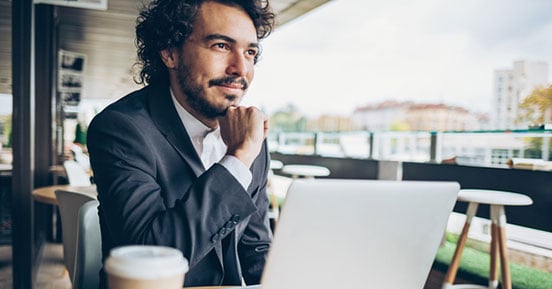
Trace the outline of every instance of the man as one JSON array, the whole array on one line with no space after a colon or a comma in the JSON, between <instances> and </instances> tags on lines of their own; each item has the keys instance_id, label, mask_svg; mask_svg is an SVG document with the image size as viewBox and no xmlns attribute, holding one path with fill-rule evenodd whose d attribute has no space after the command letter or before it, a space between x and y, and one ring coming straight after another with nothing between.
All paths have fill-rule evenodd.
<instances>
[{"instance_id":1,"label":"man","mask_svg":"<svg viewBox=\"0 0 552 289\"><path fill-rule=\"evenodd\" d=\"M89 126L88 146L100 203L99 211L104 260L113 247L134 244L154 244L179 248L188 260L190 268L185 279L185 286L225 285L258 284L272 237L267 216L268 202L266 192L269 157L265 139L268 127L266 118L257 108L238 106L253 78L254 66L260 55L259 41L271 32L274 17L265 0L216 0L204 1L180 0L155 0L141 12L136 29L138 54L142 67L139 82L148 86L124 97L98 114ZM102 271L101 282L105 288L105 275Z\"/></svg>"}]
</instances>

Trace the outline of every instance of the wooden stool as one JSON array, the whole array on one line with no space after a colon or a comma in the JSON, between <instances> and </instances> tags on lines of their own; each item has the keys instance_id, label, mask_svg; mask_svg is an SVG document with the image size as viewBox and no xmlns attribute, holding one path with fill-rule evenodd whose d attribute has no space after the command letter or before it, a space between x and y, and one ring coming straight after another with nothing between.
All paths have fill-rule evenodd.
<instances>
[{"instance_id":1,"label":"wooden stool","mask_svg":"<svg viewBox=\"0 0 552 289\"><path fill-rule=\"evenodd\" d=\"M505 231L506 221L506 216L504 206L508 205L513 206L519 206L530 205L533 203L531 198L525 195L503 191L476 189L464 189L459 192L457 200L469 203L466 215L466 220L457 244L456 249L444 280L443 289L458 288L497 288L498 284L498 273L497 266L499 255L500 257L502 284L502 289L512 289L511 281ZM486 204L490 205L491 226L490 261L490 267L489 286L487 287L476 285L453 285L459 265L461 256L466 242L471 222L477 210L479 204Z\"/></svg>"}]
</instances>

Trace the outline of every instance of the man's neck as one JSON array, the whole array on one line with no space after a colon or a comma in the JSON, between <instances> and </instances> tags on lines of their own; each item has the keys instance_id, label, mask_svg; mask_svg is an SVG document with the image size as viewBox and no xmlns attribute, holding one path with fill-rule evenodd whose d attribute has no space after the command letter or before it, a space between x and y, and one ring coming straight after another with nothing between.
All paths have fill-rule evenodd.
<instances>
[{"instance_id":1,"label":"man's neck","mask_svg":"<svg viewBox=\"0 0 552 289\"><path fill-rule=\"evenodd\" d=\"M191 107L186 100L186 96L182 93L180 89L174 89L171 84L171 90L177 101L183 108L195 118L205 125L213 130L217 128L218 126L218 119L214 119L208 118L198 112Z\"/></svg>"}]
</instances>

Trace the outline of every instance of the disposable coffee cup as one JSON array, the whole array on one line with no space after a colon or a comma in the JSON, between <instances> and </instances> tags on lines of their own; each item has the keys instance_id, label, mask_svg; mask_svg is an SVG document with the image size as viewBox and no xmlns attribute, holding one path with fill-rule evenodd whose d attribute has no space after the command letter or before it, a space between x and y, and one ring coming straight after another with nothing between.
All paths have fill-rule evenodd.
<instances>
[{"instance_id":1,"label":"disposable coffee cup","mask_svg":"<svg viewBox=\"0 0 552 289\"><path fill-rule=\"evenodd\" d=\"M108 279L108 289L182 289L185 275L188 270L188 262L183 256L181 251L173 248L160 246L146 246L138 245L136 246L127 246L115 248L110 251L110 255L105 263L105 269Z\"/></svg>"}]
</instances>

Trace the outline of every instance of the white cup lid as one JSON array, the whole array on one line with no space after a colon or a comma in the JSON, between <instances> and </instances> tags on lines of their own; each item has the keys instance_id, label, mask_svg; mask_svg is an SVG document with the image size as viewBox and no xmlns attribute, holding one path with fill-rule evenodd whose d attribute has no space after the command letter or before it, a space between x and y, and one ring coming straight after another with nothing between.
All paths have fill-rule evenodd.
<instances>
[{"instance_id":1,"label":"white cup lid","mask_svg":"<svg viewBox=\"0 0 552 289\"><path fill-rule=\"evenodd\" d=\"M141 279L152 279L162 277L172 276L188 272L188 262L183 256L180 250L173 248L161 246L138 245L119 247L111 250L110 255L106 261L105 266L106 273L123 277L127 277Z\"/></svg>"}]
</instances>

